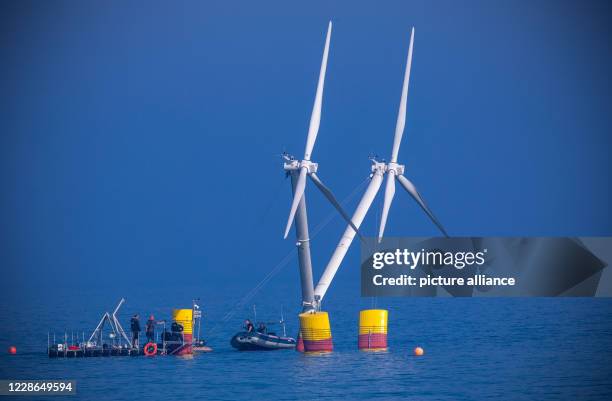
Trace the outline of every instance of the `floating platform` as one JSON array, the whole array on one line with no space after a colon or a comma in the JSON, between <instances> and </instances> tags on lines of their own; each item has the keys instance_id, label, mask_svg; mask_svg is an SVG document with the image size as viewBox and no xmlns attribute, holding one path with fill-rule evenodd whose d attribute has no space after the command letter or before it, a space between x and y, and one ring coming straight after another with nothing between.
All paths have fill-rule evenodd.
<instances>
[{"instance_id":1,"label":"floating platform","mask_svg":"<svg viewBox=\"0 0 612 401\"><path fill-rule=\"evenodd\" d=\"M112 347L89 347L65 346L62 344L53 345L48 347L48 354L49 358L70 358L93 357L130 356L148 356L183 355L192 354L194 351L199 352L212 352L212 348L206 346L202 340L197 343L186 342L168 341L160 344L148 343L143 348Z\"/></svg>"},{"instance_id":2,"label":"floating platform","mask_svg":"<svg viewBox=\"0 0 612 401\"><path fill-rule=\"evenodd\" d=\"M135 348L131 349L127 348L115 349L104 349L96 348L71 350L67 349L62 350L58 350L50 348L47 355L51 358L69 358L92 357L128 356L145 356L143 350Z\"/></svg>"},{"instance_id":3,"label":"floating platform","mask_svg":"<svg viewBox=\"0 0 612 401\"><path fill-rule=\"evenodd\" d=\"M142 346L133 346L133 339L127 336L116 315L126 299L122 298L117 305L112 313L105 312L87 341L84 332L80 334L64 332L57 342L55 333L48 333L47 351L49 358L71 358L123 356L192 355L194 351L201 352L212 352L211 348L206 346L205 340L199 338L199 329L195 340L193 332L194 323L198 322L198 329L202 316L200 308L194 301L192 309L173 309L170 331L166 329L166 320L155 321L152 314L147 322L147 332L151 324L154 330L156 325L163 325L163 330L158 337L158 341L150 341ZM134 315L130 322L132 326L132 333L140 333L139 315Z\"/></svg>"}]
</instances>

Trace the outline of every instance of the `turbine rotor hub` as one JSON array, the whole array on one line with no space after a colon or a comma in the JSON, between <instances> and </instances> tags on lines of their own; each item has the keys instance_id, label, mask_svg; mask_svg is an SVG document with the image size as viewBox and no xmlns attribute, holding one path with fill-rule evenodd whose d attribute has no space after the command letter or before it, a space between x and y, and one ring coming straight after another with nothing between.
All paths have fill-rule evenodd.
<instances>
[{"instance_id":1,"label":"turbine rotor hub","mask_svg":"<svg viewBox=\"0 0 612 401\"><path fill-rule=\"evenodd\" d=\"M399 175L403 175L405 166L394 162L389 162L387 165L387 172L391 172L392 171L394 172L396 176Z\"/></svg>"}]
</instances>

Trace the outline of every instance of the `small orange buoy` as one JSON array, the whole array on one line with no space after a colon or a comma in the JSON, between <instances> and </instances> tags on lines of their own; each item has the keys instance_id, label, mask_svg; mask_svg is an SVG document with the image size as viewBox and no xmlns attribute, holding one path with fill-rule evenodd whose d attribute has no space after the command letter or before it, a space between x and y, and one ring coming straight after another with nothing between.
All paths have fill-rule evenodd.
<instances>
[{"instance_id":1,"label":"small orange buoy","mask_svg":"<svg viewBox=\"0 0 612 401\"><path fill-rule=\"evenodd\" d=\"M15 346L10 346L8 349L8 353L12 355L15 355L17 352L17 350Z\"/></svg>"},{"instance_id":2,"label":"small orange buoy","mask_svg":"<svg viewBox=\"0 0 612 401\"><path fill-rule=\"evenodd\" d=\"M417 356L421 356L425 353L424 352L423 348L416 346L418 347L415 347L414 351L414 355Z\"/></svg>"}]
</instances>

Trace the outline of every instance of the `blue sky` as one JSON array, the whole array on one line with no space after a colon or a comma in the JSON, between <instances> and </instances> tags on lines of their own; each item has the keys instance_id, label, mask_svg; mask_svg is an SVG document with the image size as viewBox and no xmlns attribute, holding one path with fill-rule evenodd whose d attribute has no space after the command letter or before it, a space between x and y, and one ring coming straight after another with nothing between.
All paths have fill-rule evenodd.
<instances>
[{"instance_id":1,"label":"blue sky","mask_svg":"<svg viewBox=\"0 0 612 401\"><path fill-rule=\"evenodd\" d=\"M612 235L610 137L611 93L610 6L604 2L545 1L395 2L309 2L308 7L271 2L178 2L57 2L4 3L0 19L0 86L0 186L0 250L4 292L36 293L46 287L69 285L90 274L138 279L148 272L180 271L205 287L227 279L255 283L293 247L293 241L281 239L290 204L289 180L285 182L279 155L284 150L302 156L328 19L334 22L320 131L312 158L320 164L320 176L342 200L369 175L369 154L389 158L411 26L416 30L406 129L399 156L409 176L451 235ZM398 189L387 226L386 235L437 235L436 230L408 195ZM315 276L321 271L345 226L336 218L313 241ZM312 185L306 190L312 228L333 211ZM364 234L374 235L381 204L378 197L363 226ZM357 277L358 248L352 249L341 275ZM299 279L294 269L287 279ZM346 206L352 212L357 199Z\"/></svg>"}]
</instances>

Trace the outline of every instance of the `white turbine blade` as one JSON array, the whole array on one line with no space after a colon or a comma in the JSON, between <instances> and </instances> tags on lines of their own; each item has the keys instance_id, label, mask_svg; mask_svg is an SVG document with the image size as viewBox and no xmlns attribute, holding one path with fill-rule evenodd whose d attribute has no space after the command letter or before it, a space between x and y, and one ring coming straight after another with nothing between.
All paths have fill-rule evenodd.
<instances>
[{"instance_id":1,"label":"white turbine blade","mask_svg":"<svg viewBox=\"0 0 612 401\"><path fill-rule=\"evenodd\" d=\"M363 238L356 225L352 221L349 215L346 213L329 188L324 185L323 183L315 173L310 173L309 175L317 187L324 195L341 215L344 219L352 228L358 234L360 238Z\"/></svg>"},{"instance_id":2,"label":"white turbine blade","mask_svg":"<svg viewBox=\"0 0 612 401\"><path fill-rule=\"evenodd\" d=\"M392 170L387 173L387 179L384 196L383 208L378 238L379 243L381 241L383 236L389 212L390 207L395 193L395 174Z\"/></svg>"},{"instance_id":3,"label":"white turbine blade","mask_svg":"<svg viewBox=\"0 0 612 401\"><path fill-rule=\"evenodd\" d=\"M405 73L403 84L401 97L396 126L395 134L392 151L391 162L395 163L397 160L399 149L405 126L408 90L413 52L414 28L412 28Z\"/></svg>"},{"instance_id":4,"label":"white turbine blade","mask_svg":"<svg viewBox=\"0 0 612 401\"><path fill-rule=\"evenodd\" d=\"M433 222L439 229L445 237L449 237L446 231L425 203L423 199L412 182L402 175L400 175L397 177L400 183L405 189L415 200L421 207Z\"/></svg>"},{"instance_id":5,"label":"white turbine blade","mask_svg":"<svg viewBox=\"0 0 612 401\"><path fill-rule=\"evenodd\" d=\"M285 240L287 238L289 231L294 220L297 209L301 199L304 193L306 184L306 178L307 168L301 168L295 187L293 199L284 235Z\"/></svg>"},{"instance_id":6,"label":"white turbine blade","mask_svg":"<svg viewBox=\"0 0 612 401\"><path fill-rule=\"evenodd\" d=\"M330 20L328 27L327 35L324 50L316 94L310 121L304 157L305 160L310 160L311 155L317 136L320 124L323 94L325 77L328 57L330 40L332 27L332 23Z\"/></svg>"}]
</instances>

